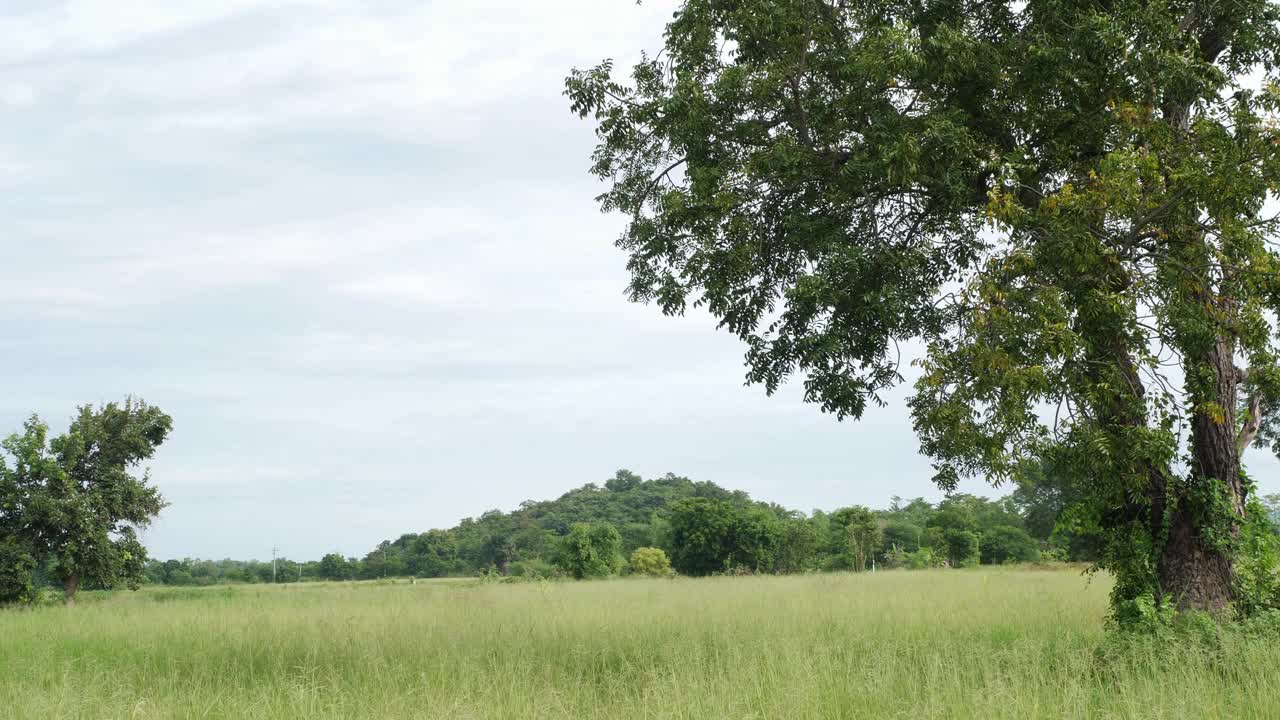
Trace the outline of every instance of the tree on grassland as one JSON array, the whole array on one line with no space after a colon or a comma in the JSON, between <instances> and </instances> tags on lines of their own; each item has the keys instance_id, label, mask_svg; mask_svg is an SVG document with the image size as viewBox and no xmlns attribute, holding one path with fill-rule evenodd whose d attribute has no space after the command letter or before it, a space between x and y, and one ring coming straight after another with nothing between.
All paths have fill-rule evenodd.
<instances>
[{"instance_id":1,"label":"tree on grassland","mask_svg":"<svg viewBox=\"0 0 1280 720\"><path fill-rule=\"evenodd\" d=\"M351 578L352 572L352 568L350 562L342 555L338 553L330 553L323 556L319 563L319 576L324 579L329 580L346 580Z\"/></svg>"},{"instance_id":2,"label":"tree on grassland","mask_svg":"<svg viewBox=\"0 0 1280 720\"><path fill-rule=\"evenodd\" d=\"M1005 525L995 527L982 533L979 539L981 562L985 564L1001 564L1011 562L1034 562L1040 558L1040 552L1036 542L1028 533L1020 528Z\"/></svg>"},{"instance_id":3,"label":"tree on grassland","mask_svg":"<svg viewBox=\"0 0 1280 720\"><path fill-rule=\"evenodd\" d=\"M671 561L676 570L683 574L697 576L707 575L728 570L733 557L734 545L734 534L738 519L737 509L728 501L698 497L681 501L673 507L671 517Z\"/></svg>"},{"instance_id":4,"label":"tree on grassland","mask_svg":"<svg viewBox=\"0 0 1280 720\"><path fill-rule=\"evenodd\" d=\"M1252 499L1241 456L1259 437L1280 443L1280 381L1274 325L1280 306L1280 259L1273 220L1262 212L1280 177L1280 93L1271 72L1280 62L1280 10L1272 1L992 0L685 0L667 29L663 53L641 59L625 82L614 78L612 62L570 75L566 88L574 110L599 122L593 173L612 184L600 202L630 219L618 245L630 254L631 296L673 314L704 307L747 344L748 380L773 391L790 375L802 374L807 398L841 418L856 418L899 382L904 341L927 347L911 407L924 452L935 459L937 484L950 491L967 475L1006 481L1026 462L1049 459L1080 492L1077 513L1104 533L1100 565L1116 574L1112 608L1118 620L1147 603L1218 612L1238 605L1233 573ZM1266 76L1260 91L1245 86L1256 70Z\"/></svg>"},{"instance_id":5,"label":"tree on grassland","mask_svg":"<svg viewBox=\"0 0 1280 720\"><path fill-rule=\"evenodd\" d=\"M49 440L48 427L35 416L25 424L23 433L10 436L2 446L13 461L13 468L2 468L7 497L3 513L22 518L16 536L36 558L50 563L54 574L63 586L68 604L74 604L76 594L84 583L107 587L123 584L135 589L144 578L147 554L137 537L137 530L148 525L166 504L157 488L151 484L148 471L137 473L142 463L151 458L173 428L170 416L142 401L130 399L121 404L111 402L96 409L84 405L65 434Z\"/></svg>"},{"instance_id":6,"label":"tree on grassland","mask_svg":"<svg viewBox=\"0 0 1280 720\"><path fill-rule=\"evenodd\" d=\"M567 573L577 579L603 577L617 573L622 569L623 561L621 550L621 538L616 528L608 523L575 523L568 534L560 540L560 545L556 560L556 564Z\"/></svg>"},{"instance_id":7,"label":"tree on grassland","mask_svg":"<svg viewBox=\"0 0 1280 720\"><path fill-rule=\"evenodd\" d=\"M882 539L882 531L876 516L868 508L860 506L839 509L832 513L830 523L832 536L831 545L840 558L840 566L859 572L867 570L871 561L880 550Z\"/></svg>"}]
</instances>

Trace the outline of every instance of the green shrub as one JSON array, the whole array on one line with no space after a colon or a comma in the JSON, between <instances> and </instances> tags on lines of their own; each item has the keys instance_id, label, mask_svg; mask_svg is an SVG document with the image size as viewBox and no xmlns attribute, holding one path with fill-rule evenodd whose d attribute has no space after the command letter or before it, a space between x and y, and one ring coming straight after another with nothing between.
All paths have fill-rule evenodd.
<instances>
[{"instance_id":1,"label":"green shrub","mask_svg":"<svg viewBox=\"0 0 1280 720\"><path fill-rule=\"evenodd\" d=\"M630 560L631 569L633 573L655 577L665 577L673 574L670 561L663 549L651 547L642 547L636 549L632 554Z\"/></svg>"},{"instance_id":2,"label":"green shrub","mask_svg":"<svg viewBox=\"0 0 1280 720\"><path fill-rule=\"evenodd\" d=\"M522 577L528 579L539 579L559 577L563 577L563 571L557 567L539 557L510 563L508 570L510 575Z\"/></svg>"},{"instance_id":3,"label":"green shrub","mask_svg":"<svg viewBox=\"0 0 1280 720\"><path fill-rule=\"evenodd\" d=\"M925 569L941 567L945 559L936 554L932 548L926 546L912 552L905 553L904 560L904 566L910 569Z\"/></svg>"}]
</instances>

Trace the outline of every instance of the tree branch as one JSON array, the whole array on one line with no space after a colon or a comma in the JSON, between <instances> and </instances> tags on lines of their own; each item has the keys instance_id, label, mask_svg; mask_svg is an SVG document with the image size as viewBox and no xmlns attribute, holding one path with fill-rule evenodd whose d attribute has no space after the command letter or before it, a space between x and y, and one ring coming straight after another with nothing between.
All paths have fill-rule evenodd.
<instances>
[{"instance_id":1,"label":"tree branch","mask_svg":"<svg viewBox=\"0 0 1280 720\"><path fill-rule=\"evenodd\" d=\"M1238 452L1242 453L1251 446L1260 432L1262 417L1262 390L1255 387L1249 397L1245 421L1237 437L1237 444ZM1249 375L1248 371L1241 371L1238 376L1241 382L1246 381Z\"/></svg>"}]
</instances>

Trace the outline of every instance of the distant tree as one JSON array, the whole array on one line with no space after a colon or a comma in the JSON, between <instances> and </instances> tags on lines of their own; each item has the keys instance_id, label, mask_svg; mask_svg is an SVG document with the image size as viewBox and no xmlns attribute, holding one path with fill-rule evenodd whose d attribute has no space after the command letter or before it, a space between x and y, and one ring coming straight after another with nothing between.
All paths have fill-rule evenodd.
<instances>
[{"instance_id":1,"label":"distant tree","mask_svg":"<svg viewBox=\"0 0 1280 720\"><path fill-rule=\"evenodd\" d=\"M1057 527L1058 521L1072 499L1064 481L1069 475L1055 473L1042 462L1025 463L1015 477L1015 488L1011 497L1021 514L1027 531L1032 537L1046 542Z\"/></svg>"},{"instance_id":2,"label":"distant tree","mask_svg":"<svg viewBox=\"0 0 1280 720\"><path fill-rule=\"evenodd\" d=\"M1263 514L1266 518L1273 533L1280 534L1280 494L1273 493L1257 498Z\"/></svg>"},{"instance_id":3,"label":"distant tree","mask_svg":"<svg viewBox=\"0 0 1280 720\"><path fill-rule=\"evenodd\" d=\"M903 552L913 552L919 548L925 532L922 527L905 520L890 519L885 521L882 528L882 547L887 551L894 548Z\"/></svg>"},{"instance_id":4,"label":"distant tree","mask_svg":"<svg viewBox=\"0 0 1280 720\"><path fill-rule=\"evenodd\" d=\"M756 573L771 572L775 570L776 558L783 536L783 526L775 511L759 507L737 509L731 539L731 552L729 562L733 569L747 569Z\"/></svg>"},{"instance_id":5,"label":"distant tree","mask_svg":"<svg viewBox=\"0 0 1280 720\"><path fill-rule=\"evenodd\" d=\"M855 506L837 510L831 514L832 545L846 555L844 566L859 572L865 571L871 560L880 550L882 539L879 523L874 513L864 506Z\"/></svg>"},{"instance_id":6,"label":"distant tree","mask_svg":"<svg viewBox=\"0 0 1280 720\"><path fill-rule=\"evenodd\" d=\"M817 553L820 542L817 526L807 518L790 518L780 522L778 541L775 553L775 571L786 574L803 572L813 568L816 564Z\"/></svg>"},{"instance_id":7,"label":"distant tree","mask_svg":"<svg viewBox=\"0 0 1280 720\"><path fill-rule=\"evenodd\" d=\"M1048 462L1038 461L1022 465L1015 477L1016 487L1009 498L1021 515L1025 528L1031 536L1050 545L1071 560L1092 561L1099 557L1103 549L1103 533L1088 507L1086 494L1073 484L1074 474L1055 470Z\"/></svg>"},{"instance_id":8,"label":"distant tree","mask_svg":"<svg viewBox=\"0 0 1280 720\"><path fill-rule=\"evenodd\" d=\"M456 566L458 552L456 543L450 532L434 529L416 537L409 545L408 571L419 577L442 577L452 572Z\"/></svg>"},{"instance_id":9,"label":"distant tree","mask_svg":"<svg viewBox=\"0 0 1280 720\"><path fill-rule=\"evenodd\" d=\"M151 458L170 433L173 421L164 412L141 401L131 399L122 404L109 403L97 409L84 405L64 435L48 440L48 427L35 416L25 424L23 433L10 436L1 446L14 460L14 467L6 471L5 485L12 491L23 516L25 543L36 555L50 560L53 572L65 590L67 604L74 604L77 592L85 582L101 588L122 584L135 589L144 578L147 554L137 537L137 530L148 525L166 504L145 470L138 474L141 464Z\"/></svg>"},{"instance_id":10,"label":"distant tree","mask_svg":"<svg viewBox=\"0 0 1280 720\"><path fill-rule=\"evenodd\" d=\"M329 580L344 580L351 578L351 571L350 564L346 558L338 553L328 553L320 560L318 571L321 578Z\"/></svg>"},{"instance_id":11,"label":"distant tree","mask_svg":"<svg viewBox=\"0 0 1280 720\"><path fill-rule=\"evenodd\" d=\"M367 579L402 576L406 574L406 563L401 553L401 549L390 542L384 541L373 550L369 552L361 562L361 570L360 577Z\"/></svg>"},{"instance_id":12,"label":"distant tree","mask_svg":"<svg viewBox=\"0 0 1280 720\"><path fill-rule=\"evenodd\" d=\"M618 527L622 540L624 553L630 552L641 547L656 547L660 545L662 540L656 531L655 523L651 522L627 522Z\"/></svg>"},{"instance_id":13,"label":"distant tree","mask_svg":"<svg viewBox=\"0 0 1280 720\"><path fill-rule=\"evenodd\" d=\"M609 523L576 523L572 527L568 535L562 538L556 564L574 578L581 579L606 576L617 573L622 567L621 539L617 529Z\"/></svg>"},{"instance_id":14,"label":"distant tree","mask_svg":"<svg viewBox=\"0 0 1280 720\"><path fill-rule=\"evenodd\" d=\"M608 480L605 484L606 489L613 492L623 492L634 489L642 483L642 478L638 475L627 470L623 469L616 472L614 478Z\"/></svg>"},{"instance_id":15,"label":"distant tree","mask_svg":"<svg viewBox=\"0 0 1280 720\"><path fill-rule=\"evenodd\" d=\"M980 549L980 540L977 532L954 527L942 530L942 538L941 549L950 567L971 567L979 564L981 560Z\"/></svg>"},{"instance_id":16,"label":"distant tree","mask_svg":"<svg viewBox=\"0 0 1280 720\"><path fill-rule=\"evenodd\" d=\"M693 576L703 576L727 570L732 559L734 550L734 535L738 520L736 507L730 501L696 497L676 503L671 516L671 560L674 568L680 573Z\"/></svg>"},{"instance_id":17,"label":"distant tree","mask_svg":"<svg viewBox=\"0 0 1280 720\"><path fill-rule=\"evenodd\" d=\"M1008 562L1033 562L1039 559L1040 554L1038 544L1028 533L1020 528L1008 526L998 526L983 532L980 539L980 552L981 562L985 564L1002 564Z\"/></svg>"},{"instance_id":18,"label":"distant tree","mask_svg":"<svg viewBox=\"0 0 1280 720\"><path fill-rule=\"evenodd\" d=\"M636 549L632 554L630 560L630 566L633 573L655 577L665 577L673 574L671 563L665 552L659 548L651 547L642 547Z\"/></svg>"}]
</instances>

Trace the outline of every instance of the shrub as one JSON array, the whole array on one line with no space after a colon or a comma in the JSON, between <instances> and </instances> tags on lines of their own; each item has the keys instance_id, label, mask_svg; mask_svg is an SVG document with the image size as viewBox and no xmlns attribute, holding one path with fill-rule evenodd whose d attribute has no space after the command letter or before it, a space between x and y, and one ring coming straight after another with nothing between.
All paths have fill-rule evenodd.
<instances>
[{"instance_id":1,"label":"shrub","mask_svg":"<svg viewBox=\"0 0 1280 720\"><path fill-rule=\"evenodd\" d=\"M929 547L922 547L913 552L905 553L904 560L904 566L910 569L916 570L941 567L945 559L938 555Z\"/></svg>"},{"instance_id":2,"label":"shrub","mask_svg":"<svg viewBox=\"0 0 1280 720\"><path fill-rule=\"evenodd\" d=\"M519 576L529 579L549 578L564 575L561 570L539 557L535 557L526 560L511 562L508 568L509 573L514 576Z\"/></svg>"},{"instance_id":3,"label":"shrub","mask_svg":"<svg viewBox=\"0 0 1280 720\"><path fill-rule=\"evenodd\" d=\"M637 548L631 555L630 562L632 572L653 577L665 577L673 574L670 561L663 549L651 547Z\"/></svg>"}]
</instances>

